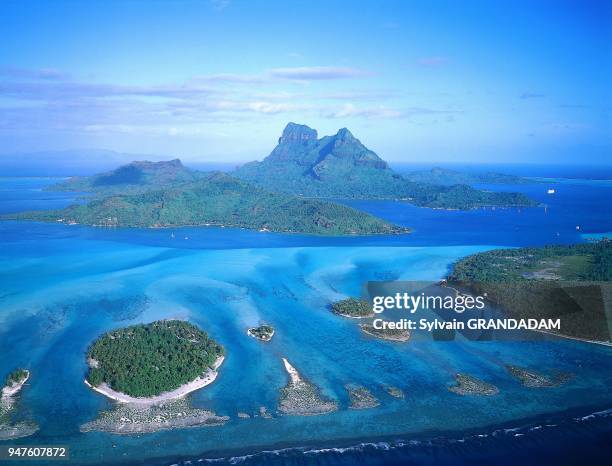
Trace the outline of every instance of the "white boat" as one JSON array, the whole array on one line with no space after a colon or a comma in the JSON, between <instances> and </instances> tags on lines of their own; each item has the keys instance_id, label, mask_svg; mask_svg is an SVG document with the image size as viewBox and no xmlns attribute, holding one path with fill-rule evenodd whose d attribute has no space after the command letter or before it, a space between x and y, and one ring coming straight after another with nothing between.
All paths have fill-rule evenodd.
<instances>
[{"instance_id":1,"label":"white boat","mask_svg":"<svg viewBox=\"0 0 612 466\"><path fill-rule=\"evenodd\" d=\"M547 190L547 194L555 194L555 189L550 188L550 189Z\"/></svg>"}]
</instances>

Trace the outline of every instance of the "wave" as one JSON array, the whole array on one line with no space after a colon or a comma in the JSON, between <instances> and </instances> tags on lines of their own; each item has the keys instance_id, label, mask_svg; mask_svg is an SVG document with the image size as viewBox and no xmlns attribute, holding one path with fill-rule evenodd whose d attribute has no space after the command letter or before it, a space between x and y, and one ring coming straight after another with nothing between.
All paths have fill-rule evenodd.
<instances>
[{"instance_id":1,"label":"wave","mask_svg":"<svg viewBox=\"0 0 612 466\"><path fill-rule=\"evenodd\" d=\"M427 438L361 442L346 446L333 446L316 448L311 446L291 447L260 451L242 455L212 458L201 457L194 460L183 460L182 462L164 463L173 466L183 466L197 464L252 465L295 464L303 465L316 464L335 465L364 464L363 459L379 456L389 453L395 455L391 462L380 461L375 464L398 464L402 454L410 455L423 450L431 450L453 449L453 445L461 449L461 455L468 453L471 447L475 447L475 451L480 451L489 441L496 452L502 448L515 449L520 448L519 444L513 446L512 442L530 442L543 443L548 435L553 434L552 444L556 445L559 441L559 434L563 435L564 430L575 432L577 426L602 420L609 429L608 418L612 417L612 408L600 410L578 417L573 417L557 422L527 423L516 426L498 428L488 431L473 432L467 435L449 436L438 436ZM465 455L459 463L465 460Z\"/></svg>"}]
</instances>

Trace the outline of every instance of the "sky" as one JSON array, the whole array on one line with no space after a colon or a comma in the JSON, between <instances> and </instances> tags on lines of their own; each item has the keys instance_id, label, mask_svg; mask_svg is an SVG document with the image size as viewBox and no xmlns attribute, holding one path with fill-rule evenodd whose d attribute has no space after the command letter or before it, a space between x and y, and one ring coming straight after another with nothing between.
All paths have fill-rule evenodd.
<instances>
[{"instance_id":1,"label":"sky","mask_svg":"<svg viewBox=\"0 0 612 466\"><path fill-rule=\"evenodd\" d=\"M257 0L171 1L53 1L4 0L0 5L0 154L91 148L180 158L187 161L241 162L263 158L272 150L287 122L304 123L327 135L345 127L384 159L393 162L453 162L612 163L612 1L382 1L261 1Z\"/></svg>"}]
</instances>

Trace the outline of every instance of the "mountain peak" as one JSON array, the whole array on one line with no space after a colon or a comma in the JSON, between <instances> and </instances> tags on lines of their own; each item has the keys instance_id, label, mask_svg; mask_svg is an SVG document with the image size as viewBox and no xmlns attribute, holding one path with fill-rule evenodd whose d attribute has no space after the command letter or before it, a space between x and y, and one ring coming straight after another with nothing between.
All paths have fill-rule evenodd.
<instances>
[{"instance_id":1,"label":"mountain peak","mask_svg":"<svg viewBox=\"0 0 612 466\"><path fill-rule=\"evenodd\" d=\"M292 122L289 122L283 131L282 135L279 139L278 143L281 144L286 143L301 144L310 141L316 141L318 136L316 130L311 128L306 125L297 124Z\"/></svg>"},{"instance_id":2,"label":"mountain peak","mask_svg":"<svg viewBox=\"0 0 612 466\"><path fill-rule=\"evenodd\" d=\"M356 139L353 135L346 127L339 129L335 137L343 141L351 141Z\"/></svg>"}]
</instances>

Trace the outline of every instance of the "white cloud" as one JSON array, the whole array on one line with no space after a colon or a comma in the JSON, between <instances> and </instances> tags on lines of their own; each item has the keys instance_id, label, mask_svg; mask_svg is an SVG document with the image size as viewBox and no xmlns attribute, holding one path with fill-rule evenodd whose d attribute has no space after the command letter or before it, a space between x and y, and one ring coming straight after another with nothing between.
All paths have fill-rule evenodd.
<instances>
[{"instance_id":1,"label":"white cloud","mask_svg":"<svg viewBox=\"0 0 612 466\"><path fill-rule=\"evenodd\" d=\"M358 78L372 75L372 73L361 69L349 67L319 66L313 66L310 67L277 68L270 70L269 74L273 77L292 80L299 80L303 81L312 80L328 80L354 78Z\"/></svg>"}]
</instances>

